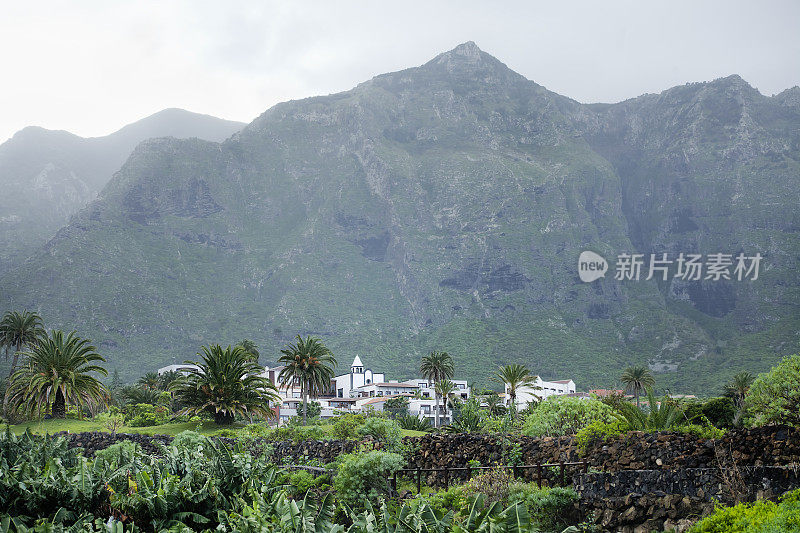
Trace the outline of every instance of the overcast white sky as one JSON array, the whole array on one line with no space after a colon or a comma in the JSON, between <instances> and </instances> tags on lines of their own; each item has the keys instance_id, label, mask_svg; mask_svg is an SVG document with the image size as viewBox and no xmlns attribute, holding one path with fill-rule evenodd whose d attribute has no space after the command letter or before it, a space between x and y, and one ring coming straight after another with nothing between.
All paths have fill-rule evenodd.
<instances>
[{"instance_id":1,"label":"overcast white sky","mask_svg":"<svg viewBox=\"0 0 800 533\"><path fill-rule=\"evenodd\" d=\"M401 1L237 2L167 1L149 2L0 0L0 143L28 124L67 130L83 136L104 135L163 108L176 107L247 122L279 101L346 90L377 74L418 65L468 39L521 74L557 92L583 102L614 102L690 81L702 81L737 73L767 96L800 83L800 2L795 0L739 1L631 1L541 2Z\"/></svg>"}]
</instances>

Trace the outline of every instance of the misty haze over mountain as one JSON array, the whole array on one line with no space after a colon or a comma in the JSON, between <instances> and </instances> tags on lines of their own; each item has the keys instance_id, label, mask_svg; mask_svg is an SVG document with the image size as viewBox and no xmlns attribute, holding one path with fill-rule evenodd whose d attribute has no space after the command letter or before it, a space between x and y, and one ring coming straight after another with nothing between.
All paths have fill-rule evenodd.
<instances>
[{"instance_id":1,"label":"misty haze over mountain","mask_svg":"<svg viewBox=\"0 0 800 533\"><path fill-rule=\"evenodd\" d=\"M521 361L545 377L572 377L579 386L613 384L624 366L640 362L661 373L658 382L676 391L708 388L740 369L762 370L800 347L798 312L800 121L800 89L794 88L766 98L738 76L684 85L615 104L585 105L552 92L514 72L469 41L415 68L378 76L347 92L278 104L229 138L241 125L210 118L173 136L206 138L162 138L135 143L131 134L107 141L94 160L69 152L101 141L26 129L0 148L0 179L18 184L17 200L1 207L3 220L25 212L43 220L41 229L31 232L30 247L3 258L5 266L31 253L0 277L0 301L4 307L38 309L50 326L77 329L96 342L110 362L129 376L193 355L200 345L254 339L268 359L297 333L321 336L343 362L358 353L367 364L398 377L409 376L422 353L439 348L456 356L460 376L480 381L499 364ZM758 281L618 281L611 275L591 283L581 283L576 271L578 254L589 248L610 259L620 253L760 253L764 258ZM10 150L37 136L48 139L50 152L32 157L33 148ZM44 242L77 209L86 206L44 246ZM32 202L22 212L11 209L22 201ZM5 232L6 243L18 240L18 233Z\"/></svg>"}]
</instances>

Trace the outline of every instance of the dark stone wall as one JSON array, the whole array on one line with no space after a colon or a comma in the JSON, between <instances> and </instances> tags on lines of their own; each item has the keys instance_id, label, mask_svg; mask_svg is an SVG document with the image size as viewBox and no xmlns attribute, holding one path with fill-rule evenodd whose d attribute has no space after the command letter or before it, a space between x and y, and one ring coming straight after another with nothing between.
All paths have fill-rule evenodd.
<instances>
[{"instance_id":1,"label":"dark stone wall","mask_svg":"<svg viewBox=\"0 0 800 533\"><path fill-rule=\"evenodd\" d=\"M634 470L577 474L572 481L581 498L581 509L597 524L606 530L622 531L683 530L697 517L710 513L716 502L727 504L766 498L771 499L800 486L800 469L788 467L741 466L729 468L683 468L672 470Z\"/></svg>"},{"instance_id":2,"label":"dark stone wall","mask_svg":"<svg viewBox=\"0 0 800 533\"><path fill-rule=\"evenodd\" d=\"M261 439L250 443L250 452L257 456L267 451L275 462L286 462L296 461L305 458L318 459L324 463L332 462L341 454L351 453L360 447L380 448L380 443L367 439L360 441L336 440L310 441L303 441L295 442L291 441L271 442ZM67 440L69 447L78 447L83 449L86 455L93 455L96 451L104 449L115 443L126 440L138 443L147 454L158 454L160 445L167 445L173 440L173 436L163 435L147 435L118 433L114 435L103 432L68 433L61 432L53 435L63 437ZM212 439L231 445L235 443L234 439L218 437Z\"/></svg>"}]
</instances>

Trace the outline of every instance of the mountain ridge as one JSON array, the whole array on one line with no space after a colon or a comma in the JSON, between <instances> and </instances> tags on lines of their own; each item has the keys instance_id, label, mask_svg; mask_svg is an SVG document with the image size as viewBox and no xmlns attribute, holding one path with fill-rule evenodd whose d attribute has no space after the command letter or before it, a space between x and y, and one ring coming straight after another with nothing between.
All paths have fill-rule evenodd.
<instances>
[{"instance_id":1,"label":"mountain ridge","mask_svg":"<svg viewBox=\"0 0 800 533\"><path fill-rule=\"evenodd\" d=\"M36 126L25 127L0 146L0 186L5 192L0 204L0 273L9 268L11 264L24 258L53 235L59 228L67 223L70 216L94 198L139 142L153 136L199 136L221 141L240 129L243 124L173 108L161 111L127 125L106 136L84 138L63 130L50 130Z\"/></svg>"},{"instance_id":2,"label":"mountain ridge","mask_svg":"<svg viewBox=\"0 0 800 533\"><path fill-rule=\"evenodd\" d=\"M711 390L716 382L740 368L759 370L800 345L792 295L797 293L794 226L785 220L797 192L796 119L776 112L770 98L746 111L756 118L745 122L736 95L713 86L696 102L679 86L667 97L620 102L598 110L547 90L465 44L418 67L378 76L343 93L276 104L222 144L161 138L141 144L96 199L31 260L0 279L0 303L16 302L40 310L49 323L85 331L126 375L173 360L190 358L203 342L235 343L245 337L256 340L267 360L297 333L321 335L343 360L357 354L369 365L408 378L422 353L441 348L456 354L459 374L480 381L500 363L519 361L546 377L574 377L581 387L612 386L624 365L642 362L659 372L658 381L676 391ZM735 251L745 243L762 249L768 266L759 284L619 282L610 275L589 285L580 282L575 269L579 252L589 248L608 258L623 252L659 253ZM711 119L698 122L698 106L707 106ZM765 186L773 206L759 207ZM743 214L724 209L732 201L747 211Z\"/></svg>"}]
</instances>

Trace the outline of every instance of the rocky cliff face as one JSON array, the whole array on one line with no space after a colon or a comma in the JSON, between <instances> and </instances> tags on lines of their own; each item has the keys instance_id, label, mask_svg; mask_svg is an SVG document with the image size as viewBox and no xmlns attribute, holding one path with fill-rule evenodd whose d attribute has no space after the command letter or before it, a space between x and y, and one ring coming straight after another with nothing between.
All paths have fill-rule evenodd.
<instances>
[{"instance_id":1,"label":"rocky cliff face","mask_svg":"<svg viewBox=\"0 0 800 533\"><path fill-rule=\"evenodd\" d=\"M0 279L0 304L39 308L49 324L75 327L99 342L112 363L133 374L170 360L190 358L203 342L233 343L244 337L256 339L262 354L273 354L296 333L321 335L343 362L359 353L368 364L397 377L414 375L420 355L435 347L455 354L459 376L482 381L501 363L520 360L546 377L574 377L581 387L613 384L623 366L642 362L663 373L658 382L677 391L709 386L741 368L760 370L799 346L796 306L798 165L800 119L791 93L766 99L737 77L677 88L613 105L583 105L549 91L519 75L469 42L419 67L377 77L345 93L278 104L223 144L162 138L140 145L100 195L31 260ZM593 283L582 283L577 274L577 255L588 248L611 260L619 253L762 253L759 281L617 281L611 272Z\"/></svg>"},{"instance_id":2,"label":"rocky cliff face","mask_svg":"<svg viewBox=\"0 0 800 533\"><path fill-rule=\"evenodd\" d=\"M244 124L193 113L178 109L167 109L127 126L105 137L82 138L64 131L53 131L35 127L25 128L0 147L0 273L5 272L12 264L23 260L45 243L68 222L70 217L96 198L99 192L124 162L138 143L152 137L197 137L213 141L222 141L240 129Z\"/></svg>"}]
</instances>

